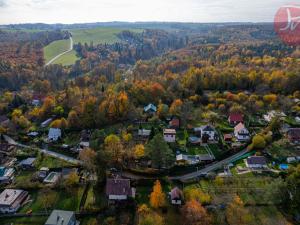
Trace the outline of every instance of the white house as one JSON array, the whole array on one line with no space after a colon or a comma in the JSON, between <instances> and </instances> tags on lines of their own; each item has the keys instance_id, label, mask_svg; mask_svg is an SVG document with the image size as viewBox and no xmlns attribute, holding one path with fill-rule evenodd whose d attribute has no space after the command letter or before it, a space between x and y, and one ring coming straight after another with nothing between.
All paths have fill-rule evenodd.
<instances>
[{"instance_id":1,"label":"white house","mask_svg":"<svg viewBox=\"0 0 300 225\"><path fill-rule=\"evenodd\" d=\"M22 204L28 196L28 192L22 190L14 189L5 189L0 195L0 213L15 213L22 205Z\"/></svg>"},{"instance_id":2,"label":"white house","mask_svg":"<svg viewBox=\"0 0 300 225\"><path fill-rule=\"evenodd\" d=\"M202 140L204 140L207 136L208 140L209 141L216 141L218 138L217 134L215 130L212 126L208 125L206 125L196 128L194 128L194 131L199 134Z\"/></svg>"},{"instance_id":3,"label":"white house","mask_svg":"<svg viewBox=\"0 0 300 225\"><path fill-rule=\"evenodd\" d=\"M261 156L251 156L246 159L246 166L251 169L263 169L267 168L267 163L265 157Z\"/></svg>"},{"instance_id":4,"label":"white house","mask_svg":"<svg viewBox=\"0 0 300 225\"><path fill-rule=\"evenodd\" d=\"M244 125L243 123L240 123L234 127L234 134L238 141L246 141L250 139L250 134L248 130Z\"/></svg>"},{"instance_id":5,"label":"white house","mask_svg":"<svg viewBox=\"0 0 300 225\"><path fill-rule=\"evenodd\" d=\"M283 118L281 117L286 117L286 114L285 113L273 110L271 112L270 110L267 114L263 115L264 120L268 122L270 122L274 117L278 117Z\"/></svg>"},{"instance_id":6,"label":"white house","mask_svg":"<svg viewBox=\"0 0 300 225\"><path fill-rule=\"evenodd\" d=\"M130 180L129 179L125 179L115 178L113 179L107 179L106 186L106 194L109 200L115 200L117 201L126 200L130 197L134 198L135 196L135 188L132 188L130 184Z\"/></svg>"},{"instance_id":7,"label":"white house","mask_svg":"<svg viewBox=\"0 0 300 225\"><path fill-rule=\"evenodd\" d=\"M174 143L176 140L176 130L174 129L164 129L163 132L163 136L165 141L169 143Z\"/></svg>"},{"instance_id":8,"label":"white house","mask_svg":"<svg viewBox=\"0 0 300 225\"><path fill-rule=\"evenodd\" d=\"M48 140L51 141L58 141L59 137L60 139L62 134L61 132L61 129L57 128L50 128L49 131L48 136Z\"/></svg>"},{"instance_id":9,"label":"white house","mask_svg":"<svg viewBox=\"0 0 300 225\"><path fill-rule=\"evenodd\" d=\"M190 155L181 154L177 155L176 156L176 162L179 163L186 163L190 165L192 165L196 164L200 162L198 157L194 155Z\"/></svg>"}]
</instances>

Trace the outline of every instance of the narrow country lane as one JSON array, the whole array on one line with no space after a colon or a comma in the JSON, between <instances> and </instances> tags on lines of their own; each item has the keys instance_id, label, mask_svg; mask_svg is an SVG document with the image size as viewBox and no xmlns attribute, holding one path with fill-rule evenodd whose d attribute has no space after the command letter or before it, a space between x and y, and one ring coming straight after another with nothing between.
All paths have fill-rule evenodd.
<instances>
[{"instance_id":1,"label":"narrow country lane","mask_svg":"<svg viewBox=\"0 0 300 225\"><path fill-rule=\"evenodd\" d=\"M73 50L73 40L71 36L70 37L70 48L66 51L59 54L53 58L47 63L44 65L47 66L51 64L56 60L62 56Z\"/></svg>"}]
</instances>

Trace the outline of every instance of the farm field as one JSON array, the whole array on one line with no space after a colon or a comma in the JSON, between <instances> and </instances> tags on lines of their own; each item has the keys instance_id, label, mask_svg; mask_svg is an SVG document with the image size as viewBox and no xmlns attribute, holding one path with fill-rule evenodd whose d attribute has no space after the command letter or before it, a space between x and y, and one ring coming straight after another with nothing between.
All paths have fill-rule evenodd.
<instances>
[{"instance_id":1,"label":"farm field","mask_svg":"<svg viewBox=\"0 0 300 225\"><path fill-rule=\"evenodd\" d=\"M93 44L102 44L106 43L108 44L112 44L120 40L117 36L117 34L126 29L117 28L113 28L101 27L103 28L85 29L75 29L69 30L73 38L74 44L81 43L85 43L89 44L93 41ZM55 41L50 44L44 48L44 54L45 62L47 63L53 58L64 51L68 50L70 42L69 40L58 40L60 41ZM57 59L52 63L57 64L61 64L65 66L71 65L75 63L79 59L74 50L67 53ZM129 29L130 31L137 32L142 32L142 29Z\"/></svg>"},{"instance_id":2,"label":"farm field","mask_svg":"<svg viewBox=\"0 0 300 225\"><path fill-rule=\"evenodd\" d=\"M44 48L44 54L45 62L47 63L53 58L59 54L68 50L70 46L70 40L68 39L64 40L55 41L48 45ZM76 60L77 59L75 51L72 51L68 53L59 58L54 62L56 63L60 63L64 65L68 65L73 64Z\"/></svg>"},{"instance_id":3,"label":"farm field","mask_svg":"<svg viewBox=\"0 0 300 225\"><path fill-rule=\"evenodd\" d=\"M118 28L100 27L102 28L88 29L74 29L69 31L72 35L74 41L74 45L80 42L83 44L85 43L89 44L93 41L93 44L102 44L106 43L108 44L112 44L120 40L117 36L117 34L126 29L122 28ZM134 32L142 32L142 29L127 29Z\"/></svg>"}]
</instances>

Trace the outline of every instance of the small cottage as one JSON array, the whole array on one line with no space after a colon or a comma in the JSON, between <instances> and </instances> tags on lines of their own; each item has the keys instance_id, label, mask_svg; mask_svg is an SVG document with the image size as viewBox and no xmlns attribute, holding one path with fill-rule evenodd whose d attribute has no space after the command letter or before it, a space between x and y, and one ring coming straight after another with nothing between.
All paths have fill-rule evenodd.
<instances>
[{"instance_id":1,"label":"small cottage","mask_svg":"<svg viewBox=\"0 0 300 225\"><path fill-rule=\"evenodd\" d=\"M134 198L135 198L135 188L132 188L130 184L130 180L128 179L113 178L111 179L107 179L106 186L106 194L109 200L114 200L119 201L126 200L131 197Z\"/></svg>"},{"instance_id":2,"label":"small cottage","mask_svg":"<svg viewBox=\"0 0 300 225\"><path fill-rule=\"evenodd\" d=\"M288 129L287 133L287 137L290 142L294 144L299 144L300 142L300 128L291 128L289 129Z\"/></svg>"},{"instance_id":3,"label":"small cottage","mask_svg":"<svg viewBox=\"0 0 300 225\"><path fill-rule=\"evenodd\" d=\"M184 198L183 196L183 192L177 187L176 187L172 189L170 193L169 191L169 193L171 204L176 205L182 205L183 203Z\"/></svg>"},{"instance_id":4,"label":"small cottage","mask_svg":"<svg viewBox=\"0 0 300 225\"><path fill-rule=\"evenodd\" d=\"M250 134L248 130L244 125L243 123L240 123L234 127L234 134L237 140L241 142L248 141L250 138Z\"/></svg>"},{"instance_id":5,"label":"small cottage","mask_svg":"<svg viewBox=\"0 0 300 225\"><path fill-rule=\"evenodd\" d=\"M0 213L16 213L20 207L21 207L23 202L27 199L28 195L28 192L26 191L21 190L17 189L5 189L0 195Z\"/></svg>"},{"instance_id":6,"label":"small cottage","mask_svg":"<svg viewBox=\"0 0 300 225\"><path fill-rule=\"evenodd\" d=\"M30 170L35 168L34 161L35 163L36 158L29 158L22 160L19 164L20 167L25 170Z\"/></svg>"},{"instance_id":7,"label":"small cottage","mask_svg":"<svg viewBox=\"0 0 300 225\"><path fill-rule=\"evenodd\" d=\"M48 136L48 140L51 141L58 141L61 137L62 136L61 129L57 128L50 128L49 131Z\"/></svg>"},{"instance_id":8,"label":"small cottage","mask_svg":"<svg viewBox=\"0 0 300 225\"><path fill-rule=\"evenodd\" d=\"M149 104L148 105L144 107L144 112L147 113L152 114L156 113L157 109L157 107L151 103Z\"/></svg>"},{"instance_id":9,"label":"small cottage","mask_svg":"<svg viewBox=\"0 0 300 225\"><path fill-rule=\"evenodd\" d=\"M174 143L176 140L176 130L174 129L164 129L163 132L163 136L165 141L169 143Z\"/></svg>"},{"instance_id":10,"label":"small cottage","mask_svg":"<svg viewBox=\"0 0 300 225\"><path fill-rule=\"evenodd\" d=\"M79 221L77 221L75 216L75 212L71 211L57 210L53 210L51 214L48 218L45 224L46 225L79 225Z\"/></svg>"},{"instance_id":11,"label":"small cottage","mask_svg":"<svg viewBox=\"0 0 300 225\"><path fill-rule=\"evenodd\" d=\"M232 125L236 125L240 123L244 123L244 118L243 114L239 113L230 113L228 118L228 122Z\"/></svg>"},{"instance_id":12,"label":"small cottage","mask_svg":"<svg viewBox=\"0 0 300 225\"><path fill-rule=\"evenodd\" d=\"M267 163L265 157L261 156L251 156L246 159L246 166L251 169L266 169L267 167Z\"/></svg>"}]
</instances>

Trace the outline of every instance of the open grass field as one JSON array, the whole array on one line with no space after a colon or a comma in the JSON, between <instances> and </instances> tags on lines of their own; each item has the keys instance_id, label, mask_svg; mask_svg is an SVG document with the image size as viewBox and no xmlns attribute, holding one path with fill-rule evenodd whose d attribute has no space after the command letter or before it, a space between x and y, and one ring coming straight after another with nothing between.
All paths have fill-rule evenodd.
<instances>
[{"instance_id":1,"label":"open grass field","mask_svg":"<svg viewBox=\"0 0 300 225\"><path fill-rule=\"evenodd\" d=\"M76 54L76 52L77 51L73 50L69 52L60 57L56 60L55 59L54 64L61 64L65 66L71 65L75 63L79 58Z\"/></svg>"},{"instance_id":2,"label":"open grass field","mask_svg":"<svg viewBox=\"0 0 300 225\"><path fill-rule=\"evenodd\" d=\"M74 40L74 44L81 42L82 44L86 43L89 44L93 41L93 44L102 44L106 43L108 44L112 44L120 40L117 36L117 34L126 29L120 28L119 28L99 27L101 28L89 29L74 29L69 31L72 35ZM134 32L142 32L142 29L127 29Z\"/></svg>"},{"instance_id":3,"label":"open grass field","mask_svg":"<svg viewBox=\"0 0 300 225\"><path fill-rule=\"evenodd\" d=\"M84 44L85 43L90 44L92 41L94 45L107 43L108 44L112 44L121 40L117 36L117 34L126 29L122 28L118 28L100 27L102 28L86 29L75 29L69 30L73 38L74 44L80 43ZM69 49L70 44L70 40L58 40L60 41L55 41L48 45L44 49L44 57L46 63L59 54ZM79 59L74 50L70 52L63 55L53 62L55 64L61 64L65 66L71 65L75 63ZM142 29L129 29L130 31L137 32L142 32Z\"/></svg>"},{"instance_id":4,"label":"open grass field","mask_svg":"<svg viewBox=\"0 0 300 225\"><path fill-rule=\"evenodd\" d=\"M68 50L70 46L70 42L69 39L67 39L63 40L55 41L48 45L44 48L44 55L46 62L47 62L60 53L61 53Z\"/></svg>"},{"instance_id":5,"label":"open grass field","mask_svg":"<svg viewBox=\"0 0 300 225\"><path fill-rule=\"evenodd\" d=\"M44 48L44 54L45 62L47 63L53 58L59 54L68 50L70 46L70 40L68 39L64 40L55 41L48 45ZM72 51L68 53L57 59L57 60L53 62L57 64L69 65L73 64L78 58L75 51Z\"/></svg>"}]
</instances>

